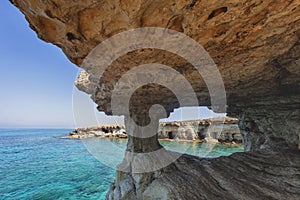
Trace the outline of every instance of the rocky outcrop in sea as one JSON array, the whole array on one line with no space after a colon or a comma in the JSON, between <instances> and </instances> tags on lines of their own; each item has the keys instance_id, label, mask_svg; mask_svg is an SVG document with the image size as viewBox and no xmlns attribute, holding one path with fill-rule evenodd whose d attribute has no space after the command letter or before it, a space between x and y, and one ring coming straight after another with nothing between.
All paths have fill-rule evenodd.
<instances>
[{"instance_id":1,"label":"rocky outcrop in sea","mask_svg":"<svg viewBox=\"0 0 300 200\"><path fill-rule=\"evenodd\" d=\"M299 182L300 166L299 152L300 148L299 126L300 100L299 80L300 46L300 30L299 21L300 11L299 0L283 1L268 0L262 1L253 0L241 1L234 0L222 1L188 1L184 0L170 1L131 1L127 0L117 1L108 0L98 1L93 0L77 1L57 0L53 1L21 0L10 0L25 16L31 27L41 39L60 47L71 62L85 70L75 83L78 89L89 94L97 105L97 109L108 115L124 115L128 140L122 166L116 170L116 178L105 198L110 200L131 199L220 199L224 200L281 199L298 200L300 195L300 186ZM151 165L159 164L172 156L174 152L167 151L158 142L158 133L159 120L168 116L176 109L185 106L210 106L214 112L226 112L228 116L239 118L239 127L243 136L245 152L226 157L211 159L205 159L184 155L171 164L145 171ZM196 129L194 135L190 129L170 127L165 137L182 137L195 139L200 131ZM153 114L151 120L154 129L148 133L149 137L139 138L140 129L133 120L140 125L150 124L149 111ZM147 64L160 64L168 66L179 73L164 75L165 69L138 68ZM215 130L208 129L205 140L209 142L215 142ZM183 80L187 81L193 90L188 92ZM163 107L166 112L158 112L161 107L153 106L158 104ZM199 50L200 56L195 49L199 44L203 50ZM190 45L188 37L198 44ZM203 59L203 54L209 55L209 59ZM213 65L218 69L213 74ZM148 156L152 152L156 157Z\"/></svg>"},{"instance_id":2,"label":"rocky outcrop in sea","mask_svg":"<svg viewBox=\"0 0 300 200\"><path fill-rule=\"evenodd\" d=\"M68 137L72 138L81 139L85 138L104 137L123 138L127 138L127 135L125 131L125 127L124 126L114 125L107 125L103 126L99 126L87 127L78 128L71 132L70 132Z\"/></svg>"}]
</instances>

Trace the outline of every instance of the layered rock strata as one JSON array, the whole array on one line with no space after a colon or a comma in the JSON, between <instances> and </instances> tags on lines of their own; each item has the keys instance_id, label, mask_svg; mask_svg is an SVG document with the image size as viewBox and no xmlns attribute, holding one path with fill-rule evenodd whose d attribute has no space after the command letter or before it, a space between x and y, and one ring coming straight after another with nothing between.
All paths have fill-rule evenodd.
<instances>
[{"instance_id":1,"label":"layered rock strata","mask_svg":"<svg viewBox=\"0 0 300 200\"><path fill-rule=\"evenodd\" d=\"M194 141L194 140L203 141L208 136L221 142L229 142L242 143L243 138L238 127L238 120L233 118L225 118L224 124L222 120L217 128L216 126L215 129L221 129L220 136L215 132L209 133L208 128L211 123L211 120L195 120L179 122L160 122L158 130L158 138L161 139L179 140ZM69 133L70 138L85 138L104 137L123 138L127 138L127 134L124 126L113 125L109 126L103 126L87 127L79 128Z\"/></svg>"},{"instance_id":2,"label":"layered rock strata","mask_svg":"<svg viewBox=\"0 0 300 200\"><path fill-rule=\"evenodd\" d=\"M166 199L175 200L179 199L204 200L252 200L259 199L263 200L278 199L298 200L300 193L299 186L300 159L298 151L288 151L284 150L280 152L268 151L260 151L243 153L235 153L228 157L222 157L214 159L200 158L188 155L183 155L172 164L156 172L140 174L131 173L123 174L117 173L117 178L115 183L111 185L110 190L106 199L141 199L145 200L160 199Z\"/></svg>"},{"instance_id":3,"label":"layered rock strata","mask_svg":"<svg viewBox=\"0 0 300 200\"><path fill-rule=\"evenodd\" d=\"M212 123L212 120L206 119L208 120L196 120L177 122L161 122L158 131L158 137L162 139L195 140L205 140L205 138L211 137L221 142L231 142L242 143L242 139L243 139L238 126L238 120L234 118L225 118L225 120L219 118L219 124L214 124L213 128L209 129L209 127Z\"/></svg>"},{"instance_id":4,"label":"layered rock strata","mask_svg":"<svg viewBox=\"0 0 300 200\"><path fill-rule=\"evenodd\" d=\"M210 90L205 83L204 79L187 60L173 53L159 49L148 48L144 49L135 49L114 60L100 77L101 67L82 64L87 55L102 41L126 30L144 27L158 27L174 30L187 35L205 48L216 64L226 88L227 106L228 115L239 119L239 126L244 137L246 153L239 153L229 157L209 160L183 156L163 167L147 172L147 167L173 157L174 153L167 152L159 145L157 132L159 119L167 117L174 109L180 106L177 97L168 88L158 84L149 84L137 89L132 96L129 107L130 113L125 116L126 131L129 135L124 161L118 169L116 180L106 197L110 199L298 199L300 190L299 161L300 63L300 0L234 0L210 1L180 0L176 1L138 0L97 1L91 0L80 1L66 0L11 0L24 14L30 25L42 40L53 43L61 48L71 61L86 70L79 78L76 84L78 88L90 94L98 106L99 111L103 111L107 114L112 114L112 94L119 79L128 71L141 64L158 63L166 65L182 74L192 87L198 100L196 105L190 103L188 106L211 106ZM154 113L150 121L149 112L151 105L159 104L165 108L165 113ZM117 51L126 45L126 39L115 44L113 48L99 53L104 54L108 51ZM182 82L172 76L166 76L166 81ZM160 157L150 157L148 152L161 152ZM184 93L185 89L181 84L176 84L177 90ZM210 77L213 83L217 77ZM215 111L220 111L215 107L211 107ZM148 125L153 128L149 132ZM124 102L120 101L121 109ZM144 166L145 172L140 171ZM154 78L160 74L154 74Z\"/></svg>"}]
</instances>

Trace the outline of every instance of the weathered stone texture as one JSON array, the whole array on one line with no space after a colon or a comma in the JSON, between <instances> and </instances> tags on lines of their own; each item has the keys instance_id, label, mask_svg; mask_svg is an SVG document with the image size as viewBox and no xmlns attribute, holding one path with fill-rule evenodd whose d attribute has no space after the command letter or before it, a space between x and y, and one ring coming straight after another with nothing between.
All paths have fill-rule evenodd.
<instances>
[{"instance_id":1,"label":"weathered stone texture","mask_svg":"<svg viewBox=\"0 0 300 200\"><path fill-rule=\"evenodd\" d=\"M144 199L142 200L162 199L175 200L180 199L205 200L209 199L216 200L239 200L241 199L246 200L263 199L261 200L278 199L298 200L300 193L300 183L299 178L300 168L299 151L283 151L279 152L257 151L249 153L236 153L228 157L222 157L214 159L200 159L196 157L185 155L181 156L177 161L165 168L155 172L151 173L138 174L122 173L116 181L111 187L107 197L108 200L117 199Z\"/></svg>"},{"instance_id":2,"label":"weathered stone texture","mask_svg":"<svg viewBox=\"0 0 300 200\"><path fill-rule=\"evenodd\" d=\"M300 47L299 38L300 2L296 0L281 1L273 0L264 1L256 0L248 1L244 0L216 1L195 1L191 0L173 1L140 0L102 1L87 0L83 1L61 0L51 0L46 1L36 0L23 1L19 0L11 0L24 13L31 26L38 34L40 38L61 47L70 60L79 65L92 49L102 41L117 33L134 28L152 26L172 29L182 32L195 40L207 50L217 65L225 84L228 102L231 106L247 98L263 98L273 95L290 95L299 92L299 63ZM161 63L172 67L185 75L186 79L190 82L197 94L201 105L209 105L210 101L207 88L201 77L185 60L173 54L160 50L146 49L132 52L117 59L108 69L101 80L89 80L99 86L94 95L94 99L99 106L100 110L109 113L111 94L114 85L121 76L132 67L145 63ZM160 94L166 92L160 88L158 93L151 92L158 102L165 100L170 107L179 107L176 98L172 95L161 98ZM90 87L83 89L78 81L78 87L88 92ZM141 96L142 92L136 94Z\"/></svg>"},{"instance_id":3,"label":"weathered stone texture","mask_svg":"<svg viewBox=\"0 0 300 200\"><path fill-rule=\"evenodd\" d=\"M252 152L238 154L228 157L209 160L183 156L168 167L149 173L143 173L136 176L133 171L136 166L129 166L129 173L117 172L117 179L108 193L107 199L300 199L299 152L300 66L300 0L214 0L210 1L184 0L170 0L166 1L154 0L87 0L83 1L67 0L11 0L25 15L31 26L41 39L59 46L72 62L80 66L90 51L100 43L111 36L126 30L141 27L158 27L167 28L181 32L191 37L205 48L216 63L225 84L229 116L240 118L240 127L245 140L245 149ZM172 53L155 49L139 49L120 57L111 64L100 79L92 76L98 67L86 68L87 74L80 76L76 84L78 88L92 95L93 100L97 103L99 110L111 114L111 96L115 84L122 75L135 66L147 63L161 63L172 67L182 74L190 83L196 93L200 105L211 105L210 98L204 81L194 68L184 59ZM166 108L167 116L179 105L175 95L165 87L157 85L144 86L134 93L131 104L132 114L138 123L149 122L148 109L154 104L160 103ZM156 135L150 138L130 138L126 154L151 150L160 148ZM129 123L128 130L135 134L139 134L137 127Z\"/></svg>"}]
</instances>

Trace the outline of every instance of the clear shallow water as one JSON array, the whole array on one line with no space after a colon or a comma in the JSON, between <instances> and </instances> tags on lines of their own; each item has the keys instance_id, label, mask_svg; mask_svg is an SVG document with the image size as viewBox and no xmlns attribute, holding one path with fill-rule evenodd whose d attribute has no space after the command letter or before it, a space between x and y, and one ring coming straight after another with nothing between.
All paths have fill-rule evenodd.
<instances>
[{"instance_id":1,"label":"clear shallow water","mask_svg":"<svg viewBox=\"0 0 300 200\"><path fill-rule=\"evenodd\" d=\"M115 170L103 164L93 157L87 150L84 144L79 140L63 139L55 138L55 136L67 135L70 130L47 129L41 130L0 130L0 199L100 199L104 199L110 184L114 179L115 175ZM200 143L176 142L160 141L167 149L191 154L200 156L211 157L225 156L238 151L242 151L242 147L232 147L225 145L215 145L209 154L205 155L205 149ZM109 142L124 150L126 145L126 140L108 139L97 140L105 147ZM103 148L103 158L108 159L112 159L117 162L122 160L123 153L117 153L110 151L110 155L107 154L108 149Z\"/></svg>"}]
</instances>

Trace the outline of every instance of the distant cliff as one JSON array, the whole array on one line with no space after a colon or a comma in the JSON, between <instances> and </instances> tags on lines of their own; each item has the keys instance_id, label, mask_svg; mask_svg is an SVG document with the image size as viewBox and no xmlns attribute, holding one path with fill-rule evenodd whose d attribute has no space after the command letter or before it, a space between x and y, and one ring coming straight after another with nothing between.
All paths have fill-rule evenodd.
<instances>
[{"instance_id":1,"label":"distant cliff","mask_svg":"<svg viewBox=\"0 0 300 200\"><path fill-rule=\"evenodd\" d=\"M220 120L213 119L195 120L176 122L160 122L158 133L159 139L182 140L195 140L209 142L229 142L242 143L242 136L238 127L237 123L237 119L233 118L225 118L224 122ZM108 125L104 126L100 126L79 128L69 133L69 138L83 138L104 137L123 138L127 138L127 134L124 125Z\"/></svg>"},{"instance_id":2,"label":"distant cliff","mask_svg":"<svg viewBox=\"0 0 300 200\"><path fill-rule=\"evenodd\" d=\"M212 119L196 120L177 122L161 122L159 128L158 134L160 139L168 139L189 140L203 140L207 142L231 142L242 143L242 136L240 133L238 126L238 120L234 118L225 118L224 122L220 119Z\"/></svg>"}]
</instances>

